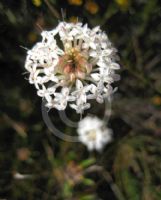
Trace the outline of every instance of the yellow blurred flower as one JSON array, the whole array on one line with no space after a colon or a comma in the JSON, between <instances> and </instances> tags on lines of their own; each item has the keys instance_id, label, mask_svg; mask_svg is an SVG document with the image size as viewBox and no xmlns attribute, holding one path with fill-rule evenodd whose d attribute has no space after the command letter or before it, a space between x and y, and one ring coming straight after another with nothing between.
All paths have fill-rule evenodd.
<instances>
[{"instance_id":1,"label":"yellow blurred flower","mask_svg":"<svg viewBox=\"0 0 161 200\"><path fill-rule=\"evenodd\" d=\"M31 153L29 149L24 147L25 148L19 148L17 151L17 156L19 160L24 161L28 159Z\"/></svg>"},{"instance_id":2,"label":"yellow blurred flower","mask_svg":"<svg viewBox=\"0 0 161 200\"><path fill-rule=\"evenodd\" d=\"M118 5L119 6L121 10L125 11L129 8L130 2L130 0L115 0Z\"/></svg>"},{"instance_id":3,"label":"yellow blurred flower","mask_svg":"<svg viewBox=\"0 0 161 200\"><path fill-rule=\"evenodd\" d=\"M83 1L81 0L68 0L69 4L78 6L82 5Z\"/></svg>"},{"instance_id":4,"label":"yellow blurred flower","mask_svg":"<svg viewBox=\"0 0 161 200\"><path fill-rule=\"evenodd\" d=\"M28 35L28 40L32 43L34 43L37 39L37 34L33 32L30 32Z\"/></svg>"},{"instance_id":5,"label":"yellow blurred flower","mask_svg":"<svg viewBox=\"0 0 161 200\"><path fill-rule=\"evenodd\" d=\"M32 0L32 3L37 7L41 6L42 2L41 0Z\"/></svg>"},{"instance_id":6,"label":"yellow blurred flower","mask_svg":"<svg viewBox=\"0 0 161 200\"><path fill-rule=\"evenodd\" d=\"M97 4L93 1L92 0L88 0L85 5L86 10L90 13L92 14L96 14L99 10L99 8L98 4Z\"/></svg>"},{"instance_id":7,"label":"yellow blurred flower","mask_svg":"<svg viewBox=\"0 0 161 200\"><path fill-rule=\"evenodd\" d=\"M69 22L73 23L77 23L78 21L78 17L74 16L72 16L69 18Z\"/></svg>"},{"instance_id":8,"label":"yellow blurred flower","mask_svg":"<svg viewBox=\"0 0 161 200\"><path fill-rule=\"evenodd\" d=\"M161 104L161 97L159 96L154 96L152 99L152 103L157 106L160 106Z\"/></svg>"}]
</instances>

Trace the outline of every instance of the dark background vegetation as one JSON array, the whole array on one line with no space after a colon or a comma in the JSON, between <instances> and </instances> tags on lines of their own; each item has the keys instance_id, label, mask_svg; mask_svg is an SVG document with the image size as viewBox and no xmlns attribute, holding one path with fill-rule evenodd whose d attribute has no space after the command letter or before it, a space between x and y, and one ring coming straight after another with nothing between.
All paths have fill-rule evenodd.
<instances>
[{"instance_id":1,"label":"dark background vegetation","mask_svg":"<svg viewBox=\"0 0 161 200\"><path fill-rule=\"evenodd\" d=\"M0 199L15 200L100 200L161 200L161 195L161 74L161 6L159 0L72 0L1 0L0 7L0 97ZM109 125L114 130L114 141L106 147L102 153L89 153L82 144L65 142L55 137L48 129L42 119L41 112L41 99L37 96L34 87L25 80L24 69L26 50L19 46L30 48L40 39L41 28L49 30L55 27L62 18L61 7L66 21L74 22L78 19L84 23L88 23L91 28L99 24L119 51L121 70L121 80L117 85L119 89L114 97ZM56 119L58 124L62 124L57 115L53 111L53 120Z\"/></svg>"}]
</instances>

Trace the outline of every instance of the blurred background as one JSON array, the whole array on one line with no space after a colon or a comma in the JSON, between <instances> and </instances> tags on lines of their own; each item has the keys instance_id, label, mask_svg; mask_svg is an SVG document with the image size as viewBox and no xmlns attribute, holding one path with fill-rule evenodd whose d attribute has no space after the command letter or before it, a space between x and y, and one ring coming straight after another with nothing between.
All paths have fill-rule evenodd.
<instances>
[{"instance_id":1,"label":"blurred background","mask_svg":"<svg viewBox=\"0 0 161 200\"><path fill-rule=\"evenodd\" d=\"M0 199L13 200L118 200L161 200L161 194L161 5L159 0L36 0L1 0L0 5L0 97ZM77 18L84 23L88 23L91 28L98 25L106 32L116 48L120 57L121 71L120 69L121 80L114 85L119 88L113 99L112 112L108 126L113 129L114 135L113 143L107 145L102 153L89 153L81 143L72 143L63 141L55 137L47 128L42 118L41 109L41 99L37 96L35 88L26 79L24 64L26 56L26 51L22 46L30 49L36 42L41 40L40 34L42 29L51 30L62 20L61 8L63 11L63 15L68 22L76 22ZM58 125L66 132L67 129L75 134L75 130L63 126L55 111L51 111L51 115ZM101 107L97 106L97 114L101 113Z\"/></svg>"}]
</instances>

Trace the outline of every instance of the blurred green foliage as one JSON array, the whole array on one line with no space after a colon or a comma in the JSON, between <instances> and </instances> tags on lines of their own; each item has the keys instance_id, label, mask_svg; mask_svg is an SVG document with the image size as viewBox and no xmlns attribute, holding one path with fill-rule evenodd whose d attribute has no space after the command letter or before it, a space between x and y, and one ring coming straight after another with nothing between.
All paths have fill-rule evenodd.
<instances>
[{"instance_id":1,"label":"blurred green foliage","mask_svg":"<svg viewBox=\"0 0 161 200\"><path fill-rule=\"evenodd\" d=\"M58 200L96 200L100 199L121 200L161 200L161 97L161 5L159 0L112 0L108 1L104 0L27 0L16 1L12 0L1 0L0 5L0 45L1 49L0 56L1 73L0 84L1 95L0 108L0 199L31 200L47 199ZM21 47L30 48L40 39L40 33L42 29L51 30L64 17L66 21L74 22L78 19L84 23L88 23L91 28L99 24L102 29L108 33L109 37L117 48L120 57L121 71L121 81L116 84L119 88L118 92L115 94L112 107L113 111L109 124L114 131L114 141L100 154L88 153L84 146L80 144L61 141L49 131L42 119L41 112L41 99L37 97L35 89L25 80L24 65L27 50ZM56 122L58 126L62 126L61 121L57 116L57 111L51 111L51 115ZM101 114L101 108L97 106L97 112ZM68 132L75 132L68 127ZM62 17L61 7L64 11Z\"/></svg>"}]
</instances>

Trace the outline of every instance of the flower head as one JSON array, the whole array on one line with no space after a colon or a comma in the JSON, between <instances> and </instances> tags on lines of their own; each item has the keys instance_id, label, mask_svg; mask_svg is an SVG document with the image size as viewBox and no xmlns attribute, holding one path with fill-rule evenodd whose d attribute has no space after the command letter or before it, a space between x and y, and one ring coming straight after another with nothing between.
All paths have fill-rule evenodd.
<instances>
[{"instance_id":1,"label":"flower head","mask_svg":"<svg viewBox=\"0 0 161 200\"><path fill-rule=\"evenodd\" d=\"M96 14L99 10L99 8L98 4L94 3L96 2L89 0L87 1L86 2L85 7L87 11L91 14Z\"/></svg>"},{"instance_id":2,"label":"flower head","mask_svg":"<svg viewBox=\"0 0 161 200\"><path fill-rule=\"evenodd\" d=\"M103 121L96 117L90 117L88 116L79 122L77 131L79 136L79 140L84 144L86 145L89 151L95 150L100 151L102 150L105 145L105 144L109 143L112 139L112 130L108 128L106 128Z\"/></svg>"},{"instance_id":3,"label":"flower head","mask_svg":"<svg viewBox=\"0 0 161 200\"><path fill-rule=\"evenodd\" d=\"M109 93L107 88L115 81L118 80L118 75L115 74L115 70L119 69L119 66L116 62L117 58L116 54L116 50L112 45L105 33L101 31L100 27L96 27L92 29L88 28L88 26L81 23L72 23L60 22L56 28L50 31L44 31L41 33L42 37L42 41L37 43L32 49L27 52L25 67L29 73L29 82L35 85L39 95L47 100L46 106L50 108L55 108L59 110L65 110L68 104L78 112L76 113L81 113L90 107L89 99L96 99L100 103L113 92Z\"/></svg>"},{"instance_id":4,"label":"flower head","mask_svg":"<svg viewBox=\"0 0 161 200\"><path fill-rule=\"evenodd\" d=\"M68 0L69 4L79 6L84 2L81 0Z\"/></svg>"}]
</instances>

